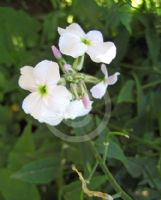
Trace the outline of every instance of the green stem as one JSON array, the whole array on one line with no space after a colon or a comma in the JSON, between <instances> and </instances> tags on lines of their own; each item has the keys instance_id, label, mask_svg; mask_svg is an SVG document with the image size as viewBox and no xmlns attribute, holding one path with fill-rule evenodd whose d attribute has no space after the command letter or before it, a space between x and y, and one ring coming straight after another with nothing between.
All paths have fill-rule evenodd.
<instances>
[{"instance_id":1,"label":"green stem","mask_svg":"<svg viewBox=\"0 0 161 200\"><path fill-rule=\"evenodd\" d=\"M84 198L84 194L82 189L80 196L80 200L83 200Z\"/></svg>"},{"instance_id":2,"label":"green stem","mask_svg":"<svg viewBox=\"0 0 161 200\"><path fill-rule=\"evenodd\" d=\"M59 60L58 59L58 63L63 73L66 73L64 69L64 64L66 64L66 62L63 58Z\"/></svg>"},{"instance_id":3,"label":"green stem","mask_svg":"<svg viewBox=\"0 0 161 200\"><path fill-rule=\"evenodd\" d=\"M106 141L105 143L105 147L103 157L103 163L105 164L107 156L109 143ZM88 179L86 180L89 182L90 182L98 166L98 163L97 160L92 170Z\"/></svg>"},{"instance_id":4,"label":"green stem","mask_svg":"<svg viewBox=\"0 0 161 200\"><path fill-rule=\"evenodd\" d=\"M90 140L89 144L91 148L91 150L96 159L100 166L102 170L105 174L111 184L117 193L119 193L122 199L125 200L132 200L132 199L119 185L116 181L112 174L111 173L108 168L103 161L103 160L97 151L93 143Z\"/></svg>"},{"instance_id":5,"label":"green stem","mask_svg":"<svg viewBox=\"0 0 161 200\"><path fill-rule=\"evenodd\" d=\"M74 63L73 64L73 69L77 71L79 71L83 68L84 60L84 56L85 55L81 56L75 59Z\"/></svg>"},{"instance_id":6,"label":"green stem","mask_svg":"<svg viewBox=\"0 0 161 200\"><path fill-rule=\"evenodd\" d=\"M108 142L105 142L105 148L103 158L103 162L105 165L107 156L109 144Z\"/></svg>"},{"instance_id":7,"label":"green stem","mask_svg":"<svg viewBox=\"0 0 161 200\"><path fill-rule=\"evenodd\" d=\"M59 185L58 198L60 200L62 199L62 190L64 182L63 177L63 169L64 165L63 161L64 157L64 148L62 143L61 153L60 157L61 155L61 161L59 170L59 174L58 185Z\"/></svg>"},{"instance_id":8,"label":"green stem","mask_svg":"<svg viewBox=\"0 0 161 200\"><path fill-rule=\"evenodd\" d=\"M87 180L87 181L89 184L98 166L98 162L96 162Z\"/></svg>"},{"instance_id":9,"label":"green stem","mask_svg":"<svg viewBox=\"0 0 161 200\"><path fill-rule=\"evenodd\" d=\"M161 80L156 80L156 81L148 83L148 84L142 86L143 89L146 89L157 86L157 85L161 84Z\"/></svg>"}]
</instances>

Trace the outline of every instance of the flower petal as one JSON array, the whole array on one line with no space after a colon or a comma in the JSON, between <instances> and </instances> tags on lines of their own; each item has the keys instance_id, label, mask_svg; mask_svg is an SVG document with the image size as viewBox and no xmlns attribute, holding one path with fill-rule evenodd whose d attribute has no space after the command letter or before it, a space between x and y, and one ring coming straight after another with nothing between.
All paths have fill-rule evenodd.
<instances>
[{"instance_id":1,"label":"flower petal","mask_svg":"<svg viewBox=\"0 0 161 200\"><path fill-rule=\"evenodd\" d=\"M25 113L29 114L40 122L43 123L43 122L54 126L59 124L63 119L63 115L62 115L59 113L53 112L46 104L41 97L37 92L36 92L29 94L24 100L22 106L22 107L25 112Z\"/></svg>"},{"instance_id":2,"label":"flower petal","mask_svg":"<svg viewBox=\"0 0 161 200\"><path fill-rule=\"evenodd\" d=\"M118 79L118 75L121 75L119 74L121 73L117 72L107 78L107 83L108 85L112 85L116 83Z\"/></svg>"},{"instance_id":3,"label":"flower petal","mask_svg":"<svg viewBox=\"0 0 161 200\"><path fill-rule=\"evenodd\" d=\"M65 33L65 29L64 29L60 27L58 27L58 30L57 28L59 35L63 35L61 34Z\"/></svg>"},{"instance_id":4,"label":"flower petal","mask_svg":"<svg viewBox=\"0 0 161 200\"><path fill-rule=\"evenodd\" d=\"M43 122L48 124L52 126L55 126L59 124L63 121L63 115L51 112L48 112L46 116L42 117L42 119L41 119Z\"/></svg>"},{"instance_id":5,"label":"flower petal","mask_svg":"<svg viewBox=\"0 0 161 200\"><path fill-rule=\"evenodd\" d=\"M63 33L61 37L60 35L59 44L59 48L62 53L66 55L72 56L74 58L81 56L86 52L87 48L87 46L85 44L81 42L81 38L78 36L74 34L69 33L65 33L64 35Z\"/></svg>"},{"instance_id":6,"label":"flower petal","mask_svg":"<svg viewBox=\"0 0 161 200\"><path fill-rule=\"evenodd\" d=\"M36 87L35 81L33 75L33 67L29 66L24 66L24 67L20 69L21 75L19 79L19 83L18 81L20 87L26 90L28 90L32 92L33 91L35 91Z\"/></svg>"},{"instance_id":7,"label":"flower petal","mask_svg":"<svg viewBox=\"0 0 161 200\"><path fill-rule=\"evenodd\" d=\"M108 77L108 72L105 64L102 64L101 66L101 70L105 77L106 80Z\"/></svg>"},{"instance_id":8,"label":"flower petal","mask_svg":"<svg viewBox=\"0 0 161 200\"><path fill-rule=\"evenodd\" d=\"M97 99L100 99L105 95L106 91L108 85L103 81L99 83L94 86L90 89L90 91L93 97Z\"/></svg>"},{"instance_id":9,"label":"flower petal","mask_svg":"<svg viewBox=\"0 0 161 200\"><path fill-rule=\"evenodd\" d=\"M66 87L62 86L56 86L52 89L54 90L49 91L49 96L47 100L46 99L47 104L53 112L61 113L65 111L65 110L69 104L71 99L72 99L72 94L68 91Z\"/></svg>"},{"instance_id":10,"label":"flower petal","mask_svg":"<svg viewBox=\"0 0 161 200\"><path fill-rule=\"evenodd\" d=\"M101 32L96 30L92 30L94 31L90 31L86 34L86 38L92 42L92 44L102 43L103 41L103 37Z\"/></svg>"},{"instance_id":11,"label":"flower petal","mask_svg":"<svg viewBox=\"0 0 161 200\"><path fill-rule=\"evenodd\" d=\"M70 33L80 37L84 37L85 36L85 32L83 30L80 26L80 25L76 23L72 23L72 24L66 27L66 29L63 29L59 27L58 30L59 34L61 35L65 33Z\"/></svg>"},{"instance_id":12,"label":"flower petal","mask_svg":"<svg viewBox=\"0 0 161 200\"><path fill-rule=\"evenodd\" d=\"M46 110L46 106L43 105L43 101L42 101L41 97L38 92L34 92L30 94L24 99L22 106L22 107L25 112L26 113L32 115L33 117L41 122L41 118L44 114L45 115Z\"/></svg>"},{"instance_id":13,"label":"flower petal","mask_svg":"<svg viewBox=\"0 0 161 200\"><path fill-rule=\"evenodd\" d=\"M109 64L115 57L116 55L116 48L113 42L103 42L105 43L100 43L96 45L90 46L89 47L87 51L87 53L94 62L98 63L102 62L103 63Z\"/></svg>"},{"instance_id":14,"label":"flower petal","mask_svg":"<svg viewBox=\"0 0 161 200\"><path fill-rule=\"evenodd\" d=\"M67 119L74 119L78 117L80 117L86 115L90 112L92 108L92 103L94 102L90 101L90 106L89 104L88 108L85 108L82 102L82 100L75 100L71 102L66 110L65 115L64 113L64 118Z\"/></svg>"},{"instance_id":15,"label":"flower petal","mask_svg":"<svg viewBox=\"0 0 161 200\"><path fill-rule=\"evenodd\" d=\"M57 63L55 62L50 61L46 60L44 60L42 61L36 65L36 66L33 71L34 76L36 80L37 84L53 84L53 85L57 83L60 79L59 67Z\"/></svg>"}]
</instances>

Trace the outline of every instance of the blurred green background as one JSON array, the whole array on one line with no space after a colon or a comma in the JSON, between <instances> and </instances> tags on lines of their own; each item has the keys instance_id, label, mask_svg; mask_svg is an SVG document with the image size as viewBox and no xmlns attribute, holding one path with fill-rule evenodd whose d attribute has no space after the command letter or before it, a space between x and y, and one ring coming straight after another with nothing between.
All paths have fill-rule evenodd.
<instances>
[{"instance_id":1,"label":"blurred green background","mask_svg":"<svg viewBox=\"0 0 161 200\"><path fill-rule=\"evenodd\" d=\"M108 143L108 150L105 157L108 166L119 183L135 200L161 200L161 194L161 79L161 2L156 0L59 0L0 0L0 200L75 200L92 199L82 194L81 185L76 174L72 172L71 167L73 163L83 172L85 177L89 177L96 162L90 151L88 143L80 143L76 144L64 142L57 138L43 125L24 113L21 108L22 99L28 94L18 87L19 69L25 65L33 66L42 60L47 59L54 60L51 50L51 45L58 45L57 26L64 27L73 22L78 22L86 31L97 29L103 33L105 40L113 40L117 47L117 58L108 66L109 74L119 70L121 75L117 84L108 89L112 103L112 114L107 127L100 136L94 140L99 153L103 155ZM81 129L65 128L66 134L82 134L89 131L98 126L103 116L103 101L97 101L93 110L89 116L91 120L87 127ZM91 178L89 188L114 194L113 189L99 167ZM100 71L100 67L94 64L89 59L85 63L84 71L94 75ZM129 139L122 137L120 133L129 134ZM65 127L61 124L60 129Z\"/></svg>"}]
</instances>

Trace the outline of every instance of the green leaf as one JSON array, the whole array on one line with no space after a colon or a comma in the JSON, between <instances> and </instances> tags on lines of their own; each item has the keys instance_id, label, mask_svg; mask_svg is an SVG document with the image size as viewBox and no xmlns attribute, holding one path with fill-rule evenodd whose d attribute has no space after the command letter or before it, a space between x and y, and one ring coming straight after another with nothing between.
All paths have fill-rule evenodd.
<instances>
[{"instance_id":1,"label":"green leaf","mask_svg":"<svg viewBox=\"0 0 161 200\"><path fill-rule=\"evenodd\" d=\"M0 112L3 117L0 118L0 124L5 124L5 125L12 121L12 114L9 108L5 106L0 105Z\"/></svg>"},{"instance_id":2,"label":"green leaf","mask_svg":"<svg viewBox=\"0 0 161 200\"><path fill-rule=\"evenodd\" d=\"M0 200L5 200L4 197L0 191Z\"/></svg>"},{"instance_id":3,"label":"green leaf","mask_svg":"<svg viewBox=\"0 0 161 200\"><path fill-rule=\"evenodd\" d=\"M10 171L5 169L1 169L0 172L0 191L5 198L5 200L40 200L40 196L36 187L33 185L16 180L11 178L11 173Z\"/></svg>"},{"instance_id":4,"label":"green leaf","mask_svg":"<svg viewBox=\"0 0 161 200\"><path fill-rule=\"evenodd\" d=\"M131 9L129 5L125 5L121 7L120 7L118 11L119 11L119 18L121 22L125 27L129 33L132 33L131 26L132 17L132 13L130 9Z\"/></svg>"},{"instance_id":5,"label":"green leaf","mask_svg":"<svg viewBox=\"0 0 161 200\"><path fill-rule=\"evenodd\" d=\"M71 13L72 12L76 18L79 17L79 18L82 22L86 22L86 20L88 21L91 26L95 27L99 27L101 26L100 21L100 14L102 10L99 6L98 7L95 1L91 0L86 1L86 4L84 4L84 1L76 0L74 1L73 2ZM93 17L93 14L95 14L95 17ZM82 14L83 12L83 16Z\"/></svg>"},{"instance_id":6,"label":"green leaf","mask_svg":"<svg viewBox=\"0 0 161 200\"><path fill-rule=\"evenodd\" d=\"M4 73L3 75L2 71L0 71L0 90L5 88L6 83L6 79Z\"/></svg>"},{"instance_id":7,"label":"green leaf","mask_svg":"<svg viewBox=\"0 0 161 200\"><path fill-rule=\"evenodd\" d=\"M119 62L118 63L128 54L127 50L128 51L129 42L130 36L127 30L125 29L124 29L118 33L116 39L115 38L115 43L117 47L117 51L118 53L115 59L115 62Z\"/></svg>"},{"instance_id":8,"label":"green leaf","mask_svg":"<svg viewBox=\"0 0 161 200\"><path fill-rule=\"evenodd\" d=\"M23 57L23 59L27 56L26 47L30 47L35 46L37 39L37 33L39 29L39 23L34 19L22 11L17 11L11 8L7 8L1 7L0 10L0 22L1 26L0 31L0 50L1 54L0 59L0 63L4 63L8 65L12 65L13 64L17 65Z\"/></svg>"},{"instance_id":9,"label":"green leaf","mask_svg":"<svg viewBox=\"0 0 161 200\"><path fill-rule=\"evenodd\" d=\"M58 11L52 12L45 16L43 26L43 36L45 40L52 41L52 43L58 34L57 29L57 28L59 25L59 21L61 18L65 18L66 14L60 10L61 11Z\"/></svg>"},{"instance_id":10,"label":"green leaf","mask_svg":"<svg viewBox=\"0 0 161 200\"><path fill-rule=\"evenodd\" d=\"M130 34L132 33L131 25L132 19L132 14L130 6L126 4L123 5L119 6L114 5L111 9L108 9L108 14L105 15L109 15L108 16L107 20L108 19L106 23L114 30L116 30L116 29L121 23Z\"/></svg>"},{"instance_id":11,"label":"green leaf","mask_svg":"<svg viewBox=\"0 0 161 200\"><path fill-rule=\"evenodd\" d=\"M142 87L138 78L136 74L133 73L134 78L136 83L136 87L137 95L136 93L137 97L136 95L137 101L136 99L137 105L138 114L142 114L140 113L144 111L145 102L144 101L144 95Z\"/></svg>"},{"instance_id":12,"label":"green leaf","mask_svg":"<svg viewBox=\"0 0 161 200\"><path fill-rule=\"evenodd\" d=\"M15 174L12 177L16 178L29 183L42 184L48 183L55 179L57 177L57 173L59 169L59 160L55 158L56 159L51 158L50 159L46 159L34 161L24 166Z\"/></svg>"},{"instance_id":13,"label":"green leaf","mask_svg":"<svg viewBox=\"0 0 161 200\"><path fill-rule=\"evenodd\" d=\"M156 63L159 57L160 53L161 44L161 40L158 34L152 29L147 29L145 32L146 39L149 51L149 55L151 58L153 62L153 64L157 64Z\"/></svg>"},{"instance_id":14,"label":"green leaf","mask_svg":"<svg viewBox=\"0 0 161 200\"><path fill-rule=\"evenodd\" d=\"M35 156L35 147L32 134L31 131L31 125L27 125L23 132L21 137L18 140L9 156L8 167L14 171L17 170L21 167L26 163L33 159Z\"/></svg>"},{"instance_id":15,"label":"green leaf","mask_svg":"<svg viewBox=\"0 0 161 200\"><path fill-rule=\"evenodd\" d=\"M160 93L157 92L154 97L152 103L153 103L152 107L153 113L152 113L154 117L156 117L158 122L160 135L161 135L161 107L159 106L157 105L159 105L161 101L161 97Z\"/></svg>"},{"instance_id":16,"label":"green leaf","mask_svg":"<svg viewBox=\"0 0 161 200\"><path fill-rule=\"evenodd\" d=\"M111 140L110 140L108 148L108 155L106 155L110 158L113 158L120 161L126 166L128 164L128 160L120 146L120 145L115 142L114 142Z\"/></svg>"},{"instance_id":17,"label":"green leaf","mask_svg":"<svg viewBox=\"0 0 161 200\"><path fill-rule=\"evenodd\" d=\"M128 158L128 163L127 168L126 166L128 172L129 172L132 177L137 178L140 176L141 176L143 170L144 160L143 158L136 158L130 157L132 158Z\"/></svg>"},{"instance_id":18,"label":"green leaf","mask_svg":"<svg viewBox=\"0 0 161 200\"><path fill-rule=\"evenodd\" d=\"M121 147L117 141L117 138L115 136L111 136L117 134L123 135L119 132L109 132L109 130L105 130L100 136L97 140L96 145L98 152L105 156L107 155L107 161L110 158L118 160L124 164L125 166L126 167L128 163L128 159L125 155ZM105 153L106 151L107 149L107 154ZM112 134L113 133L115 134Z\"/></svg>"},{"instance_id":19,"label":"green leaf","mask_svg":"<svg viewBox=\"0 0 161 200\"><path fill-rule=\"evenodd\" d=\"M71 200L78 199L80 198L82 189L81 188L81 182L79 181L75 181L67 185L62 188L64 198L66 199L64 200Z\"/></svg>"},{"instance_id":20,"label":"green leaf","mask_svg":"<svg viewBox=\"0 0 161 200\"><path fill-rule=\"evenodd\" d=\"M117 103L123 103L127 102L128 103L132 103L134 102L133 89L134 85L134 81L132 80L128 80L123 86L118 96Z\"/></svg>"}]
</instances>

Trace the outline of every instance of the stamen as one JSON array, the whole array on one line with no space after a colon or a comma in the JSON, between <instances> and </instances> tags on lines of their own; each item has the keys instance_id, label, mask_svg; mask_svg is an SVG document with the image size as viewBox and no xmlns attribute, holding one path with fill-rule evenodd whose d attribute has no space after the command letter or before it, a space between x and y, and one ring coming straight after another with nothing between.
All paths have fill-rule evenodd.
<instances>
[{"instance_id":1,"label":"stamen","mask_svg":"<svg viewBox=\"0 0 161 200\"><path fill-rule=\"evenodd\" d=\"M93 43L91 41L85 38L81 38L81 42L88 46L89 46Z\"/></svg>"},{"instance_id":2,"label":"stamen","mask_svg":"<svg viewBox=\"0 0 161 200\"><path fill-rule=\"evenodd\" d=\"M47 95L47 86L46 85L43 85L39 86L38 90L41 96L43 96Z\"/></svg>"}]
</instances>

